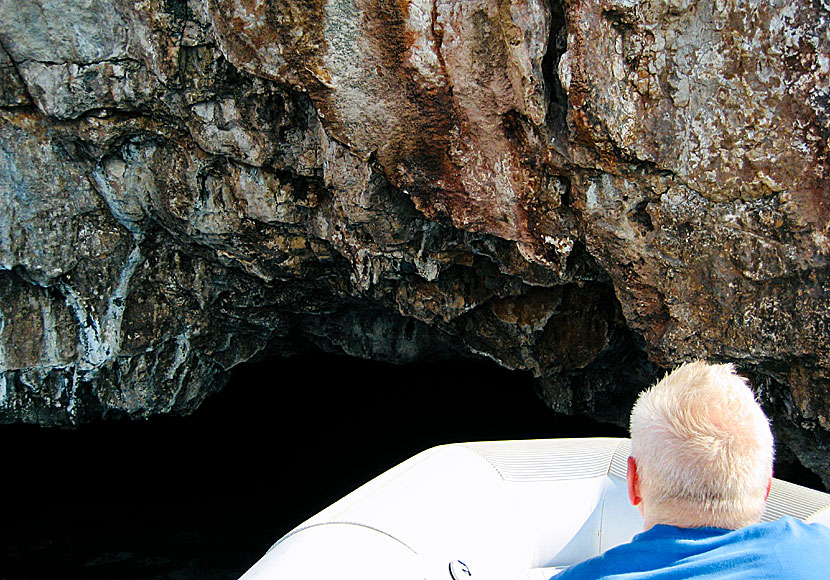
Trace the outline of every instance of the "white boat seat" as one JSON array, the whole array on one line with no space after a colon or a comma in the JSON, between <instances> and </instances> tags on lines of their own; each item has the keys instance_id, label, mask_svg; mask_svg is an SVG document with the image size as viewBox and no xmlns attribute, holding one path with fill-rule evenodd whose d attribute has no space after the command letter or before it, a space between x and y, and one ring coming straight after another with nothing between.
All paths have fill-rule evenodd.
<instances>
[{"instance_id":1,"label":"white boat seat","mask_svg":"<svg viewBox=\"0 0 830 580\"><path fill-rule=\"evenodd\" d=\"M440 446L423 452L384 473L317 514L284 536L243 576L241 580L327 580L333 575L343 580L451 580L450 563L458 560L464 564L459 574L473 580L546 580L562 569L629 540L643 528L640 513L628 503L626 465L631 443L625 438L589 438L463 443ZM774 519L789 514L804 520L830 524L830 495L774 480L764 519Z\"/></svg>"}]
</instances>

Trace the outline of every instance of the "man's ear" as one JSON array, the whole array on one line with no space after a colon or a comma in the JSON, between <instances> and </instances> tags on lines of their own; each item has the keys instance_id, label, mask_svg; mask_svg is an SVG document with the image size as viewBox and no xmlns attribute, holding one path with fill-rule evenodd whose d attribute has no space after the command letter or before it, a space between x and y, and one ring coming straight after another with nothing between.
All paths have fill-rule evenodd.
<instances>
[{"instance_id":1,"label":"man's ear","mask_svg":"<svg viewBox=\"0 0 830 580\"><path fill-rule=\"evenodd\" d=\"M768 482L764 499L766 501L770 495L771 487L773 479L773 475L771 474Z\"/></svg>"},{"instance_id":2,"label":"man's ear","mask_svg":"<svg viewBox=\"0 0 830 580\"><path fill-rule=\"evenodd\" d=\"M634 458L629 455L627 462L627 484L630 503L634 506L638 506L642 502L642 498L640 490L640 481L636 462Z\"/></svg>"}]
</instances>

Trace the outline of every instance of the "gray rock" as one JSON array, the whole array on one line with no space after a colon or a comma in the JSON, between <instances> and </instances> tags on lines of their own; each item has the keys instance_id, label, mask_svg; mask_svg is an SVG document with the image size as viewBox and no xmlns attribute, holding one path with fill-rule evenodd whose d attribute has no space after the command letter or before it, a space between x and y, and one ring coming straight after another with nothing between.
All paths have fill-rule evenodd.
<instances>
[{"instance_id":1,"label":"gray rock","mask_svg":"<svg viewBox=\"0 0 830 580\"><path fill-rule=\"evenodd\" d=\"M290 355L317 349L394 362L443 357L485 357L538 376L541 395L552 408L624 424L633 397L664 370L693 357L734 362L751 377L774 423L783 457L795 457L830 484L828 240L829 11L823 2L652 1L412 0L407 3L177 0L0 2L0 420L69 425L100 416L191 412L226 380L228 369L253 358Z\"/></svg>"}]
</instances>

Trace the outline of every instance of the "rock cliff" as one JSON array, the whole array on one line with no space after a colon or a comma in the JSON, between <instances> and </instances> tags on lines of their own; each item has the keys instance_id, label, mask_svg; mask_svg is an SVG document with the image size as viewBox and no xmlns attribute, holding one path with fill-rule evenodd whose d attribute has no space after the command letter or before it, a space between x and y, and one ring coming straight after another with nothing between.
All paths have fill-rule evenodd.
<instances>
[{"instance_id":1,"label":"rock cliff","mask_svg":"<svg viewBox=\"0 0 830 580\"><path fill-rule=\"evenodd\" d=\"M256 358L322 350L396 362L445 357L487 357L510 369L531 370L551 408L623 423L636 392L666 368L695 357L734 362L752 378L777 430L781 454L792 455L830 484L830 241L830 5L824 0L268 0L26 0L0 0L0 419L68 425L100 416L190 412L222 384L232 366Z\"/></svg>"}]
</instances>

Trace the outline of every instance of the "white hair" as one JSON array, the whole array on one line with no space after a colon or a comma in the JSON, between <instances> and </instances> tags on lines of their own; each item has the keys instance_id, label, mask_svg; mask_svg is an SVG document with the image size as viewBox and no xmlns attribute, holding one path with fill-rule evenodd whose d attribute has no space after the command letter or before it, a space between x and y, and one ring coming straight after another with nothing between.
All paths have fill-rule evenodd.
<instances>
[{"instance_id":1,"label":"white hair","mask_svg":"<svg viewBox=\"0 0 830 580\"><path fill-rule=\"evenodd\" d=\"M763 512L774 455L774 443L769 423L746 380L737 374L732 364L711 365L701 361L695 361L681 366L667 375L657 384L641 393L631 413L632 456L636 462L644 508L653 522L688 527L708 526L735 529L759 521Z\"/></svg>"}]
</instances>

